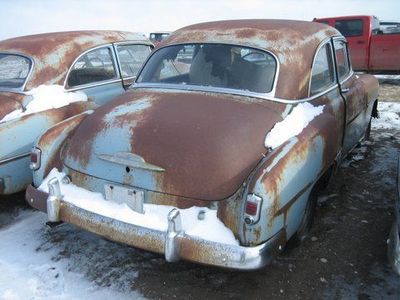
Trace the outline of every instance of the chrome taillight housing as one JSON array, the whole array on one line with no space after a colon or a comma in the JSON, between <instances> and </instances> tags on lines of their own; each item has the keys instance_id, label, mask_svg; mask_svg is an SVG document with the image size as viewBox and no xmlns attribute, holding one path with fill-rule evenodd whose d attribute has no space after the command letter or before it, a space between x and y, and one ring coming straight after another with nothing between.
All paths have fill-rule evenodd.
<instances>
[{"instance_id":1,"label":"chrome taillight housing","mask_svg":"<svg viewBox=\"0 0 400 300\"><path fill-rule=\"evenodd\" d=\"M41 164L41 151L40 149L36 147L32 147L31 149L30 160L30 166L29 164L30 169L34 171L39 169Z\"/></svg>"},{"instance_id":2,"label":"chrome taillight housing","mask_svg":"<svg viewBox=\"0 0 400 300\"><path fill-rule=\"evenodd\" d=\"M254 224L258 222L260 218L260 214L262 203L262 198L254 194L248 194L246 198L245 209L244 220L246 224L250 225Z\"/></svg>"}]
</instances>

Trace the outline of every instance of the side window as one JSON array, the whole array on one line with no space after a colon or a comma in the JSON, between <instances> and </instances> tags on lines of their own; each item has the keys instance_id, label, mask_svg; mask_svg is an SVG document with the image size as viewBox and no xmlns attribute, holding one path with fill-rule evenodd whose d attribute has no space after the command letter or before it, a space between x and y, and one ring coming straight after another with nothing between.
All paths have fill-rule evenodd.
<instances>
[{"instance_id":1,"label":"side window","mask_svg":"<svg viewBox=\"0 0 400 300\"><path fill-rule=\"evenodd\" d=\"M335 22L335 28L340 31L343 36L348 37L359 36L363 35L363 21L360 19L356 19L354 20L339 20Z\"/></svg>"},{"instance_id":2,"label":"side window","mask_svg":"<svg viewBox=\"0 0 400 300\"><path fill-rule=\"evenodd\" d=\"M141 67L148 56L150 54L151 50L150 46L146 45L117 45L117 50L122 76L123 78L132 77L136 76Z\"/></svg>"},{"instance_id":3,"label":"side window","mask_svg":"<svg viewBox=\"0 0 400 300\"><path fill-rule=\"evenodd\" d=\"M311 95L316 94L325 90L331 86L335 82L334 69L334 65L332 59L332 54L331 45L328 43L323 46L318 52L315 58L313 67L312 71L310 91Z\"/></svg>"},{"instance_id":4,"label":"side window","mask_svg":"<svg viewBox=\"0 0 400 300\"><path fill-rule=\"evenodd\" d=\"M339 81L341 81L347 77L350 72L350 67L347 49L345 42L341 40L336 40L335 42L334 40L335 53L337 65L337 68L339 76Z\"/></svg>"},{"instance_id":5,"label":"side window","mask_svg":"<svg viewBox=\"0 0 400 300\"><path fill-rule=\"evenodd\" d=\"M119 78L118 77L112 55L111 49L108 47L101 48L95 49L83 55L76 61L71 70L68 77L67 83L69 87L73 87L93 83L115 79Z\"/></svg>"}]
</instances>

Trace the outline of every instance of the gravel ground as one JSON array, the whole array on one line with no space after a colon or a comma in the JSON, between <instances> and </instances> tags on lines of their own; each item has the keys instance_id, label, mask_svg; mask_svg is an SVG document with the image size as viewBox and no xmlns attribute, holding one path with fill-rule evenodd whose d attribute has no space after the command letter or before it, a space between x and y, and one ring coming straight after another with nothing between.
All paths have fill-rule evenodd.
<instances>
[{"instance_id":1,"label":"gravel ground","mask_svg":"<svg viewBox=\"0 0 400 300\"><path fill-rule=\"evenodd\" d=\"M1 257L9 254L5 249L14 247L21 251L21 264L25 263L22 257L30 256L33 262L26 268L36 270L29 279L37 283L36 294L29 295L31 299L66 298L137 298L144 297L154 299L222 299L263 299L267 298L312 299L400 299L400 279L388 266L386 254L386 242L393 217L392 213L393 203L396 196L396 163L400 150L400 128L384 129L373 128L371 139L355 149L339 169L333 182L320 197L315 222L310 235L300 246L288 249L270 266L255 272L242 272L225 270L183 262L171 264L164 261L163 257L111 242L67 224L62 225L50 230L44 224L46 218L42 213L30 210L24 203L22 193L0 200L0 273L7 272ZM380 100L400 102L400 80L381 79ZM15 288L7 292L7 286L2 285L0 276L0 299L23 299L26 282L15 283ZM78 281L87 281L87 287L73 292ZM48 258L43 272L41 268L43 256ZM16 275L26 276L15 271ZM96 293L98 289L105 293Z\"/></svg>"}]
</instances>

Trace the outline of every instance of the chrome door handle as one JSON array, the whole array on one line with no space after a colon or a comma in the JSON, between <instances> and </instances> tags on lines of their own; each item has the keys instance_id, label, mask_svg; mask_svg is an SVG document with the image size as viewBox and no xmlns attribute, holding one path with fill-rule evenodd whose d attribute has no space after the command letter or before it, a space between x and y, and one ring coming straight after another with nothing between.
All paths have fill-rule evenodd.
<instances>
[{"instance_id":1,"label":"chrome door handle","mask_svg":"<svg viewBox=\"0 0 400 300\"><path fill-rule=\"evenodd\" d=\"M347 93L351 90L348 88L342 88L341 91L343 93Z\"/></svg>"}]
</instances>

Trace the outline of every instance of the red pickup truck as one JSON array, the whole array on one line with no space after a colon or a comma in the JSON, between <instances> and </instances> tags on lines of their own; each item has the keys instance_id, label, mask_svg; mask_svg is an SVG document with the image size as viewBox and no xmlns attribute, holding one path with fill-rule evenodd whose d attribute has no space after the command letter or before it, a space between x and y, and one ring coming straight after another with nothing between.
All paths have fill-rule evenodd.
<instances>
[{"instance_id":1,"label":"red pickup truck","mask_svg":"<svg viewBox=\"0 0 400 300\"><path fill-rule=\"evenodd\" d=\"M312 21L323 23L334 27L340 31L347 39L350 52L353 69L357 71L362 71L374 73L400 74L400 23L394 22L380 22L378 18L374 16L358 15L360 16L348 16L324 18L316 18Z\"/></svg>"}]
</instances>

